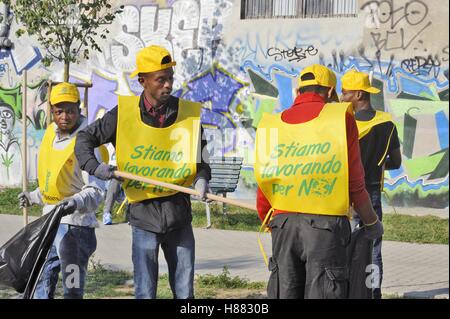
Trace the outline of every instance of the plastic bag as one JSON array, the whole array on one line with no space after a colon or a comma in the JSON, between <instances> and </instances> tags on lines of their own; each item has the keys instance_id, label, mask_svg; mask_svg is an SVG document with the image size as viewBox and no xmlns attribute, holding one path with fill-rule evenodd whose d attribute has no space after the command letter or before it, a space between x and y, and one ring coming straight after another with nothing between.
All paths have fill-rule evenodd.
<instances>
[{"instance_id":1,"label":"plastic bag","mask_svg":"<svg viewBox=\"0 0 450 319\"><path fill-rule=\"evenodd\" d=\"M32 296L36 285L46 260L47 255L52 245L58 229L59 224L64 212L61 206L57 206L51 212L30 223L21 230L0 248L0 285L4 285L13 288L19 293L23 293L23 298L27 299Z\"/></svg>"}]
</instances>

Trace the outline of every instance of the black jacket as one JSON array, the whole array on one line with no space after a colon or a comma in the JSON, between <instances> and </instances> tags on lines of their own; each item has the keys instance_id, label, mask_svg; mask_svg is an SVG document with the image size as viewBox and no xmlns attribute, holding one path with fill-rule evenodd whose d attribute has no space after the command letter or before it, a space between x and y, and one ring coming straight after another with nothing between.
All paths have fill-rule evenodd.
<instances>
[{"instance_id":1,"label":"black jacket","mask_svg":"<svg viewBox=\"0 0 450 319\"><path fill-rule=\"evenodd\" d=\"M400 144L397 130L393 122L387 122L376 125L372 128L369 133L359 140L361 157L361 160L364 167L366 188L380 192L384 183L382 183L383 177L384 165L378 165L383 156L388 155L394 150L400 148ZM375 115L375 111L371 110L363 110L356 113L355 116L356 120L361 121L370 121ZM389 160L388 156L385 157Z\"/></svg>"},{"instance_id":2,"label":"black jacket","mask_svg":"<svg viewBox=\"0 0 450 319\"><path fill-rule=\"evenodd\" d=\"M173 195L165 197L145 200L137 203L130 204L129 209L129 221L131 225L156 233L165 233L185 226L191 223L192 219L190 196L180 192ZM103 144L112 143L115 147L116 141L118 105L101 118L91 124L86 128L78 133L75 148L75 153L81 169L86 171L92 175L99 164L94 154L94 148ZM171 97L166 106L166 116L162 127L167 127L174 123L177 118L179 99L175 97ZM197 164L197 173L196 180L201 177L210 180L211 176L211 171L206 159L202 158L202 162ZM156 127L156 119L151 116L145 109L142 94L140 101L141 119L145 124ZM202 128L201 132L202 136L201 149L204 150L206 146Z\"/></svg>"}]
</instances>

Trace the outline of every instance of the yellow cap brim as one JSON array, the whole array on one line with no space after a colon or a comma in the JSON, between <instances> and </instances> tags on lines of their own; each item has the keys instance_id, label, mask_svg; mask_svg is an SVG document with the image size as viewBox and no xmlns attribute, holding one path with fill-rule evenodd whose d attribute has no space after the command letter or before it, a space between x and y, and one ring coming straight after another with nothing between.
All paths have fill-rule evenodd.
<instances>
[{"instance_id":1,"label":"yellow cap brim","mask_svg":"<svg viewBox=\"0 0 450 319\"><path fill-rule=\"evenodd\" d=\"M130 78L136 77L139 73L151 73L167 69L176 65L176 62L174 61L163 65L160 67L156 69L139 70L137 69L132 73L130 74Z\"/></svg>"},{"instance_id":2,"label":"yellow cap brim","mask_svg":"<svg viewBox=\"0 0 450 319\"><path fill-rule=\"evenodd\" d=\"M52 100L50 102L51 105L55 105L61 103L67 102L68 103L78 103L81 101L77 98L72 96L66 96L62 95L64 96L60 96L57 98L55 98Z\"/></svg>"},{"instance_id":3,"label":"yellow cap brim","mask_svg":"<svg viewBox=\"0 0 450 319\"><path fill-rule=\"evenodd\" d=\"M139 74L139 70L136 70L130 74L130 78L134 78L135 77Z\"/></svg>"},{"instance_id":4,"label":"yellow cap brim","mask_svg":"<svg viewBox=\"0 0 450 319\"><path fill-rule=\"evenodd\" d=\"M377 94L381 92L382 91L374 87L370 87L366 89L363 90L365 91L372 94Z\"/></svg>"}]
</instances>

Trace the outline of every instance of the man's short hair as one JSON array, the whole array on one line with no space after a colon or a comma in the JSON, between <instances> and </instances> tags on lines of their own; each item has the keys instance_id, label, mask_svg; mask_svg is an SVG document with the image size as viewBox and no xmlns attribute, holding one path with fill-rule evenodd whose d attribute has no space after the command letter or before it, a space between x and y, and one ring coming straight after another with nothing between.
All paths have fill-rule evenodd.
<instances>
[{"instance_id":1,"label":"man's short hair","mask_svg":"<svg viewBox=\"0 0 450 319\"><path fill-rule=\"evenodd\" d=\"M308 92L317 93L317 94L322 93L326 93L328 92L330 88L318 85L308 85L310 86L300 87L299 89L299 93L303 94ZM314 80L315 78L314 74L312 73L307 73L303 75L302 75L300 79L302 81Z\"/></svg>"}]
</instances>

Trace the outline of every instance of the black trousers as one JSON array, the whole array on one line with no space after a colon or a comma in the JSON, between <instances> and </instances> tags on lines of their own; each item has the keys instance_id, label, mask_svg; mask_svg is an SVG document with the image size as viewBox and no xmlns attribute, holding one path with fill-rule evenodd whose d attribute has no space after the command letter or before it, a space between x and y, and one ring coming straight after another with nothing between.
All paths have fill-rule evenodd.
<instances>
[{"instance_id":1,"label":"black trousers","mask_svg":"<svg viewBox=\"0 0 450 319\"><path fill-rule=\"evenodd\" d=\"M335 299L347 298L349 285L349 271L347 255L347 250L351 237L351 227L347 217L290 213L276 215L269 224L272 231L272 256L269 263L270 277L267 290L269 299Z\"/></svg>"}]
</instances>

